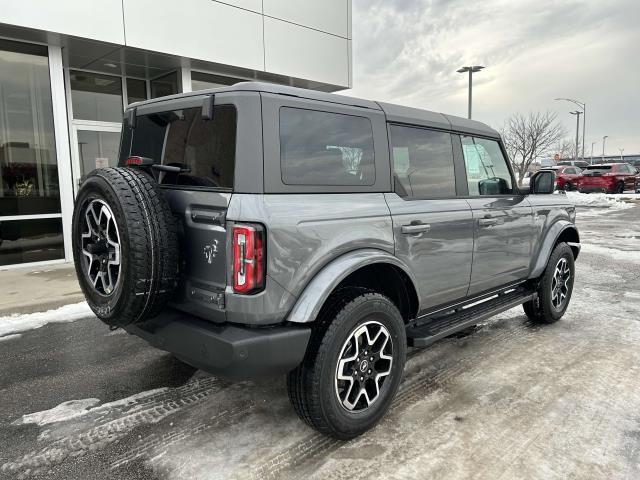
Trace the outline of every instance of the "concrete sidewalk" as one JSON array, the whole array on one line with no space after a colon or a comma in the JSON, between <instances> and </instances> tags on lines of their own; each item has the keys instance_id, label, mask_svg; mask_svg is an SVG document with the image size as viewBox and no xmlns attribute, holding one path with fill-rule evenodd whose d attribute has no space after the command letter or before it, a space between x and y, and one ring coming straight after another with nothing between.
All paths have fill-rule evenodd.
<instances>
[{"instance_id":1,"label":"concrete sidewalk","mask_svg":"<svg viewBox=\"0 0 640 480\"><path fill-rule=\"evenodd\" d=\"M18 313L30 313L49 310L68 304L84 301L84 297L80 289L73 264L64 264L25 268L20 268L5 270L0 270L0 317Z\"/></svg>"}]
</instances>

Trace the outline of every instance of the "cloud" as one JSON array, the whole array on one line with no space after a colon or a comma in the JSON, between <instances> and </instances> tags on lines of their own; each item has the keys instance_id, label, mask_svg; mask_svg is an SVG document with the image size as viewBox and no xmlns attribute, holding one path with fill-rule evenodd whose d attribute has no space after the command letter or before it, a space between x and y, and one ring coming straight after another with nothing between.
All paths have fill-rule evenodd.
<instances>
[{"instance_id":1,"label":"cloud","mask_svg":"<svg viewBox=\"0 0 640 480\"><path fill-rule=\"evenodd\" d=\"M486 70L474 76L474 117L498 128L513 111L556 110L570 132L575 129L574 117L569 115L570 104L553 101L557 97L573 97L587 103L587 144L609 134L607 152L616 154L618 148L625 148L625 153L640 153L640 80L640 60L637 52L640 39L637 23L640 18L640 3L636 0L592 1L510 0L486 0L481 2L462 0L353 0L353 35L354 87L347 94L461 115L466 115L467 77L455 72L460 66L472 64L486 65Z\"/></svg>"}]
</instances>

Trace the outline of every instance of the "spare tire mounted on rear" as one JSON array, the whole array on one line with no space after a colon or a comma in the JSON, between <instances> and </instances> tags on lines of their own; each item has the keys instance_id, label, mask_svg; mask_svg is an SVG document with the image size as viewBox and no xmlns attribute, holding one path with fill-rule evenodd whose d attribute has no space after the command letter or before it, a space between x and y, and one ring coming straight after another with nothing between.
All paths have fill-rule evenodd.
<instances>
[{"instance_id":1,"label":"spare tire mounted on rear","mask_svg":"<svg viewBox=\"0 0 640 480\"><path fill-rule=\"evenodd\" d=\"M98 318L113 327L142 322L158 314L172 294L178 279L178 246L176 222L167 202L153 178L142 171L133 168L118 167L94 170L83 183L77 197L73 218L72 233L74 260L78 280L89 305Z\"/></svg>"}]
</instances>

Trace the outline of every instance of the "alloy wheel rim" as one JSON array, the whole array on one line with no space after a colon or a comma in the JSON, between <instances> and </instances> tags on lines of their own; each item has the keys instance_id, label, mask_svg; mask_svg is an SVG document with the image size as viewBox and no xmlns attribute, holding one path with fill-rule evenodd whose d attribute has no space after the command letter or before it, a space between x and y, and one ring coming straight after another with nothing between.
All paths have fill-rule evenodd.
<instances>
[{"instance_id":1,"label":"alloy wheel rim","mask_svg":"<svg viewBox=\"0 0 640 480\"><path fill-rule=\"evenodd\" d=\"M378 321L369 321L359 326L351 333L341 349L335 375L335 391L338 401L344 409L350 412L360 412L370 408L379 397L382 388L391 372L393 361L393 342L387 328Z\"/></svg>"},{"instance_id":2,"label":"alloy wheel rim","mask_svg":"<svg viewBox=\"0 0 640 480\"><path fill-rule=\"evenodd\" d=\"M112 211L107 203L99 199L93 199L87 206L84 212L85 223L81 238L81 247L84 260L84 271L94 290L101 295L108 296L114 293L121 276L121 250L118 227Z\"/></svg>"},{"instance_id":3,"label":"alloy wheel rim","mask_svg":"<svg viewBox=\"0 0 640 480\"><path fill-rule=\"evenodd\" d=\"M571 273L567 259L563 257L557 262L551 284L551 300L553 307L557 310L561 310L567 299L569 291L569 282L571 278Z\"/></svg>"}]
</instances>

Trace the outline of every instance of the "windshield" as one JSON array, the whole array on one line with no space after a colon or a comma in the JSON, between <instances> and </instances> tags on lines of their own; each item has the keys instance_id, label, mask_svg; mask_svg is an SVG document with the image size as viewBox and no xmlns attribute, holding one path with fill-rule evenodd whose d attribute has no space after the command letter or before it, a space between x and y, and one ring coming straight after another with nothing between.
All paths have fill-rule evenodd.
<instances>
[{"instance_id":1,"label":"windshield","mask_svg":"<svg viewBox=\"0 0 640 480\"><path fill-rule=\"evenodd\" d=\"M236 137L236 109L229 105L215 106L213 120L202 119L201 108L189 108L138 116L135 129L124 127L120 157L120 165L124 165L128 157L133 156L145 157L153 160L155 164L180 167L181 173L162 172L159 177L159 183L167 185L182 185L197 187L232 189L234 177Z\"/></svg>"}]
</instances>

